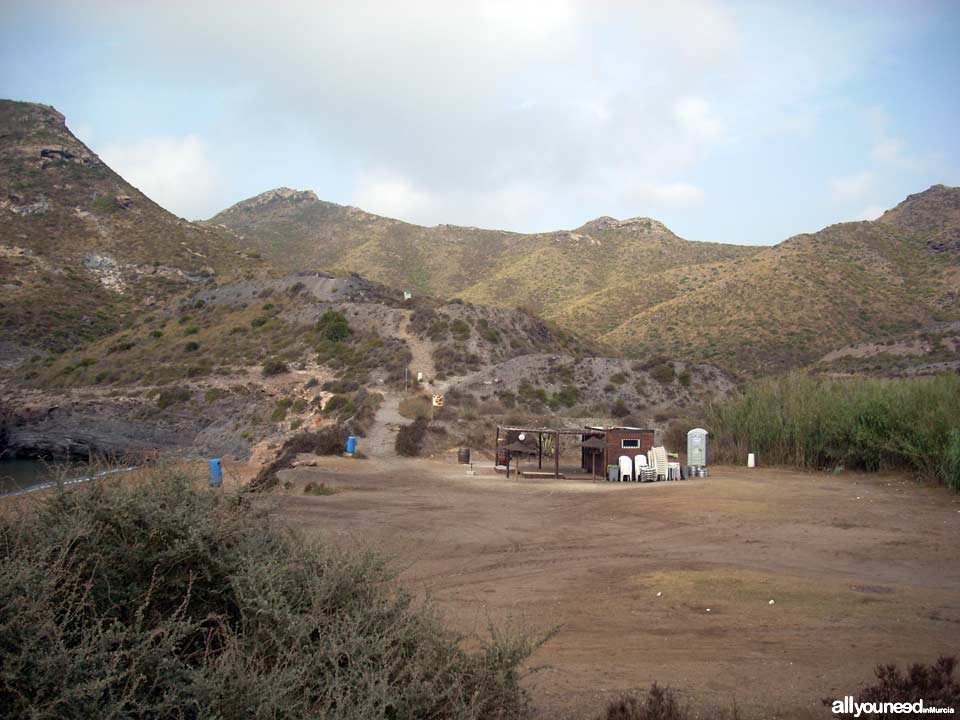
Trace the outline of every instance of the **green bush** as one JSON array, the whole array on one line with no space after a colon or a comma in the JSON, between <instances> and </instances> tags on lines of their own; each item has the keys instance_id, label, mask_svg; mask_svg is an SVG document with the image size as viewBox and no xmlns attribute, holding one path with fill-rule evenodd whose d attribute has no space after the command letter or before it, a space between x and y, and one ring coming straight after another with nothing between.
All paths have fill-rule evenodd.
<instances>
[{"instance_id":1,"label":"green bush","mask_svg":"<svg viewBox=\"0 0 960 720\"><path fill-rule=\"evenodd\" d=\"M62 492L0 518L0 633L3 643L0 716L41 720L95 718L220 718L224 720L324 718L343 720L380 717L408 720L422 718L517 719L530 716L529 701L520 686L520 666L535 647L528 639L495 635L475 652L463 649L460 638L441 626L430 606L417 605L380 558L369 552L343 553L331 545L318 544L277 523L240 496L204 488L202 478L162 467L134 479L104 480Z\"/></svg>"},{"instance_id":2,"label":"green bush","mask_svg":"<svg viewBox=\"0 0 960 720\"><path fill-rule=\"evenodd\" d=\"M185 352L195 352L200 349L200 344L195 341L188 341L184 346Z\"/></svg>"},{"instance_id":3,"label":"green bush","mask_svg":"<svg viewBox=\"0 0 960 720\"><path fill-rule=\"evenodd\" d=\"M960 434L960 376L953 375L895 380L844 379L840 380L819 379L796 371L785 376L757 381L747 386L740 394L707 407L707 426L714 436L713 451L719 460L742 461L748 452L757 452L767 463L791 465L809 469L844 467L867 470L910 469L926 479L956 486L954 482Z\"/></svg>"},{"instance_id":4,"label":"green bush","mask_svg":"<svg viewBox=\"0 0 960 720\"><path fill-rule=\"evenodd\" d=\"M342 312L330 309L326 311L317 323L317 328L321 336L325 339L331 342L339 342L348 338L353 333L346 318Z\"/></svg>"},{"instance_id":5,"label":"green bush","mask_svg":"<svg viewBox=\"0 0 960 720\"><path fill-rule=\"evenodd\" d=\"M191 397L191 393L187 388L181 387L174 387L172 388L165 388L160 391L157 397L157 405L160 409L164 409L172 405L188 401Z\"/></svg>"},{"instance_id":6,"label":"green bush","mask_svg":"<svg viewBox=\"0 0 960 720\"><path fill-rule=\"evenodd\" d=\"M288 365L283 361L275 359L271 359L263 363L262 370L262 375L265 377L269 377L281 374L288 371Z\"/></svg>"},{"instance_id":7,"label":"green bush","mask_svg":"<svg viewBox=\"0 0 960 720\"><path fill-rule=\"evenodd\" d=\"M960 429L953 429L949 435L944 453L942 474L945 482L955 491L960 492Z\"/></svg>"},{"instance_id":8,"label":"green bush","mask_svg":"<svg viewBox=\"0 0 960 720\"><path fill-rule=\"evenodd\" d=\"M122 209L122 205L117 201L115 197L108 195L98 195L93 202L93 207L97 212L105 214L111 214L117 212Z\"/></svg>"},{"instance_id":9,"label":"green bush","mask_svg":"<svg viewBox=\"0 0 960 720\"><path fill-rule=\"evenodd\" d=\"M471 333L471 327L467 322L461 319L456 319L450 323L449 328L452 335L458 340L463 341L468 339Z\"/></svg>"},{"instance_id":10,"label":"green bush","mask_svg":"<svg viewBox=\"0 0 960 720\"><path fill-rule=\"evenodd\" d=\"M664 385L672 383L676 377L673 365L666 363L662 363L652 367L649 371L652 378Z\"/></svg>"}]
</instances>

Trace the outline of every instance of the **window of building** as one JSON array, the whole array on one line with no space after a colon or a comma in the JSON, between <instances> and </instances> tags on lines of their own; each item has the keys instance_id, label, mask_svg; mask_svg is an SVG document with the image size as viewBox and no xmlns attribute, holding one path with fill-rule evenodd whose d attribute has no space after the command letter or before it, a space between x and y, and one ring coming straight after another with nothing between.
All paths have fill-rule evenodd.
<instances>
[{"instance_id":1,"label":"window of building","mask_svg":"<svg viewBox=\"0 0 960 720\"><path fill-rule=\"evenodd\" d=\"M639 448L639 439L622 439L621 444L621 448Z\"/></svg>"}]
</instances>

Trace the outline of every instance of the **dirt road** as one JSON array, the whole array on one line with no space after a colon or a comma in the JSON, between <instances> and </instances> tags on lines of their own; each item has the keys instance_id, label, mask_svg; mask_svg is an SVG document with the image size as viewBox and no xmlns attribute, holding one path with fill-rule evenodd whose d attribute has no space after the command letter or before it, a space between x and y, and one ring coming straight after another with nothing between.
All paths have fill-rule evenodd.
<instances>
[{"instance_id":1,"label":"dirt road","mask_svg":"<svg viewBox=\"0 0 960 720\"><path fill-rule=\"evenodd\" d=\"M509 481L487 470L471 478L458 466L418 460L328 460L323 467L288 471L294 487L280 498L280 512L293 524L348 545L368 543L397 557L406 586L433 597L454 627L482 636L489 621L545 629L559 623L561 632L538 652L533 662L548 667L527 680L543 718L590 718L618 692L648 686L653 680L685 690L694 702L737 704L748 717L830 717L820 701L854 692L878 662L934 661L938 653L960 652L960 559L955 550L960 531L960 499L943 490L918 487L901 476L806 474L775 470L715 469L713 478L645 485L555 481ZM299 495L303 482L318 479L343 491L330 497Z\"/></svg>"}]
</instances>

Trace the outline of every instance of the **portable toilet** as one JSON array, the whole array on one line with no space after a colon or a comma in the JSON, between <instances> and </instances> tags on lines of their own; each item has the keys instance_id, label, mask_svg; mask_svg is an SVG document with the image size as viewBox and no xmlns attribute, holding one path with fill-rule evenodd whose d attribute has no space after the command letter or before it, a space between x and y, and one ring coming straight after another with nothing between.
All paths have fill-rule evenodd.
<instances>
[{"instance_id":1,"label":"portable toilet","mask_svg":"<svg viewBox=\"0 0 960 720\"><path fill-rule=\"evenodd\" d=\"M357 442L356 436L351 435L347 437L346 446L346 453L352 454L356 452Z\"/></svg>"},{"instance_id":2,"label":"portable toilet","mask_svg":"<svg viewBox=\"0 0 960 720\"><path fill-rule=\"evenodd\" d=\"M626 481L633 481L633 459L629 456L623 455L619 457L619 465L620 475L619 479L621 482Z\"/></svg>"},{"instance_id":3,"label":"portable toilet","mask_svg":"<svg viewBox=\"0 0 960 720\"><path fill-rule=\"evenodd\" d=\"M687 465L694 467L706 467L708 458L707 445L708 432L704 429L700 428L695 428L688 431Z\"/></svg>"}]
</instances>

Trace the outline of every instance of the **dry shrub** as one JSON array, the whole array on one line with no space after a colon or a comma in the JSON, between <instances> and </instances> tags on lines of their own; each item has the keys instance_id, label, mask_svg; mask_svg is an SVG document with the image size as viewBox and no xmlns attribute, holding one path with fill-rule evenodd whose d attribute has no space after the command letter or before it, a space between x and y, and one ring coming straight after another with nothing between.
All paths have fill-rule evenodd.
<instances>
[{"instance_id":1,"label":"dry shrub","mask_svg":"<svg viewBox=\"0 0 960 720\"><path fill-rule=\"evenodd\" d=\"M319 455L333 455L342 453L345 449L347 434L342 426L334 425L323 428L316 432L305 432L294 436L285 441L275 460L261 468L257 475L250 483L250 489L256 492L273 488L278 483L277 472L283 469L290 468L297 455L304 453L311 453Z\"/></svg>"},{"instance_id":2,"label":"dry shrub","mask_svg":"<svg viewBox=\"0 0 960 720\"><path fill-rule=\"evenodd\" d=\"M20 514L0 516L0 717L42 720L94 718L221 718L225 720L324 718L334 720L448 718L513 720L530 716L528 700L520 686L521 664L536 646L528 638L495 634L475 652L465 651L458 637L440 625L431 607L416 606L381 559L368 551L349 553L309 540L254 509L244 497L205 488L199 478L162 467L134 479L102 481L53 494Z\"/></svg>"},{"instance_id":3,"label":"dry shrub","mask_svg":"<svg viewBox=\"0 0 960 720\"><path fill-rule=\"evenodd\" d=\"M506 410L506 406L499 400L495 399L491 399L480 402L477 411L478 414L487 416L502 415Z\"/></svg>"},{"instance_id":4,"label":"dry shrub","mask_svg":"<svg viewBox=\"0 0 960 720\"><path fill-rule=\"evenodd\" d=\"M599 716L598 720L737 720L739 714L735 705L729 712L721 709L695 712L686 704L681 704L674 690L668 687L661 687L655 681L644 696L624 695L609 703L605 711Z\"/></svg>"},{"instance_id":5,"label":"dry shrub","mask_svg":"<svg viewBox=\"0 0 960 720\"><path fill-rule=\"evenodd\" d=\"M424 395L418 395L404 398L400 401L398 411L404 417L412 419L420 417L430 417L432 409L432 398Z\"/></svg>"},{"instance_id":6,"label":"dry shrub","mask_svg":"<svg viewBox=\"0 0 960 720\"><path fill-rule=\"evenodd\" d=\"M395 440L395 448L397 453L402 456L414 457L420 454L429 420L423 417L418 417L413 423L407 424L400 427Z\"/></svg>"}]
</instances>

